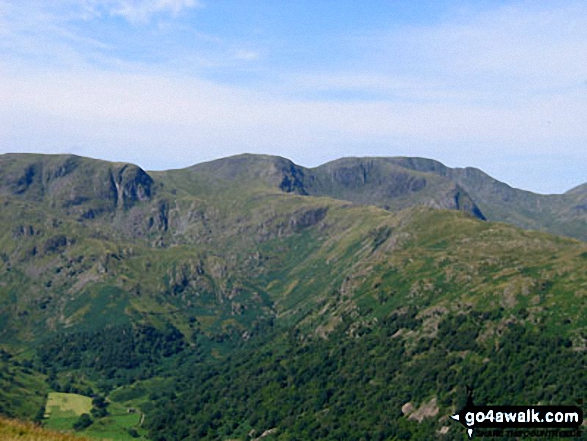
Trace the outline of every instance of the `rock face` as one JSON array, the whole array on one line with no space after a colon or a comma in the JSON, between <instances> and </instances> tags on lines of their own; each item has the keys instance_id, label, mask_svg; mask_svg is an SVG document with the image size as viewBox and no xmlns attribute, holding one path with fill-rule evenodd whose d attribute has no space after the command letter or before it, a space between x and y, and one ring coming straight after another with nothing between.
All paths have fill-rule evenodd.
<instances>
[{"instance_id":1,"label":"rock face","mask_svg":"<svg viewBox=\"0 0 587 441\"><path fill-rule=\"evenodd\" d=\"M119 170L110 170L110 181L115 191L115 205L119 208L128 208L137 202L150 200L152 191L153 179L147 173L137 166L125 164Z\"/></svg>"},{"instance_id":2,"label":"rock face","mask_svg":"<svg viewBox=\"0 0 587 441\"><path fill-rule=\"evenodd\" d=\"M282 179L279 187L282 191L290 193L296 193L302 195L306 195L308 194L304 186L304 184L306 177L303 168L291 163L289 164L285 164L281 169Z\"/></svg>"},{"instance_id":3,"label":"rock face","mask_svg":"<svg viewBox=\"0 0 587 441\"><path fill-rule=\"evenodd\" d=\"M127 209L139 202L149 201L152 197L153 179L144 171L135 165L111 163L84 158L72 155L15 155L10 154L0 157L0 191L30 201L45 203L54 208L64 209L71 213L79 213L81 218L90 219L104 212L110 212L120 209Z\"/></svg>"},{"instance_id":4,"label":"rock face","mask_svg":"<svg viewBox=\"0 0 587 441\"><path fill-rule=\"evenodd\" d=\"M478 218L485 219L483 213L464 188L448 178L424 171L414 170L405 167L400 163L396 164L392 158L346 158L331 162L312 169L301 167L284 158L261 155L240 155L190 167L190 171L195 174L217 182L248 184L255 182L289 193L311 196L326 196L343 200L362 205L375 205L388 210L394 211L418 205L441 209L451 209L465 211Z\"/></svg>"},{"instance_id":5,"label":"rock face","mask_svg":"<svg viewBox=\"0 0 587 441\"><path fill-rule=\"evenodd\" d=\"M348 200L357 204L374 205L393 211L418 205L441 209L447 209L464 211L480 219L486 219L480 209L464 188L456 184L448 178L425 172L405 168L395 163L389 158L344 158L316 168L312 170L313 178L305 187L308 194L316 196L328 196Z\"/></svg>"}]
</instances>

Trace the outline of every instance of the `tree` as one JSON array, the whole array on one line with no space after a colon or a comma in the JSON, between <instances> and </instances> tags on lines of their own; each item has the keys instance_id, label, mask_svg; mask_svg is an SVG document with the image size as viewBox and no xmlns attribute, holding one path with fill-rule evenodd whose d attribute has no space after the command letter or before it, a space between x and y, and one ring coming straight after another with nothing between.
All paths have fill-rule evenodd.
<instances>
[{"instance_id":1,"label":"tree","mask_svg":"<svg viewBox=\"0 0 587 441\"><path fill-rule=\"evenodd\" d=\"M88 413L84 413L82 414L81 414L78 420L72 426L74 430L79 431L84 429L90 426L93 422L93 421Z\"/></svg>"}]
</instances>

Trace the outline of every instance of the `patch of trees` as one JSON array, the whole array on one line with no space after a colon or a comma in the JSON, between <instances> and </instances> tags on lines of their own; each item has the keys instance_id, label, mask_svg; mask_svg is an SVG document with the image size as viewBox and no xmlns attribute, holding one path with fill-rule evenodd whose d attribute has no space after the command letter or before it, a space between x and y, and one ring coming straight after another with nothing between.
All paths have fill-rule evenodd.
<instances>
[{"instance_id":1,"label":"patch of trees","mask_svg":"<svg viewBox=\"0 0 587 441\"><path fill-rule=\"evenodd\" d=\"M22 419L31 419L40 420L39 415L42 417L44 410L44 403L46 399L46 394L43 386L41 377L30 369L28 361L19 361L6 351L0 349L0 415Z\"/></svg>"},{"instance_id":2,"label":"patch of trees","mask_svg":"<svg viewBox=\"0 0 587 441\"><path fill-rule=\"evenodd\" d=\"M100 395L96 395L92 400L92 406L91 413L94 418L102 418L108 415L107 407L109 403L108 403L104 397Z\"/></svg>"},{"instance_id":3,"label":"patch of trees","mask_svg":"<svg viewBox=\"0 0 587 441\"><path fill-rule=\"evenodd\" d=\"M79 431L80 431L90 426L93 422L89 414L85 413L84 413L80 415L80 417L73 424L72 426L74 430Z\"/></svg>"},{"instance_id":4,"label":"patch of trees","mask_svg":"<svg viewBox=\"0 0 587 441\"><path fill-rule=\"evenodd\" d=\"M82 370L89 373L94 373L103 380L119 380L118 383L124 383L137 378L147 378L153 374L153 370L165 359L180 353L187 347L184 337L180 331L168 323L162 330L151 326L113 326L94 332L78 332L58 335L45 341L37 348L37 362L44 371L61 371ZM58 381L50 382L56 377L49 375L50 386L55 390L61 390Z\"/></svg>"},{"instance_id":5,"label":"patch of trees","mask_svg":"<svg viewBox=\"0 0 587 441\"><path fill-rule=\"evenodd\" d=\"M416 407L436 396L440 416L447 415L465 404L465 384L473 387L477 404L576 404L587 389L587 373L584 353L572 350L567 339L551 334L548 329L510 324L496 343L480 344L476 339L486 316L480 313L465 315L449 315L439 324L439 336L421 343L426 350L414 351L411 342L392 336L398 328L418 325L414 310L382 320L382 325L358 337L349 337L344 327L330 335L328 340L319 338L302 341L292 333L260 346L241 350L222 362L180 367L175 377L175 386L153 396L155 403L150 407L145 422L152 439L160 441L187 439L211 440L261 435L266 430L278 428L268 439L291 440L319 439L336 440L439 439L438 430L442 424L432 417L420 423L406 419L401 410L405 403L412 402ZM445 434L444 439L463 439L460 427Z\"/></svg>"}]
</instances>

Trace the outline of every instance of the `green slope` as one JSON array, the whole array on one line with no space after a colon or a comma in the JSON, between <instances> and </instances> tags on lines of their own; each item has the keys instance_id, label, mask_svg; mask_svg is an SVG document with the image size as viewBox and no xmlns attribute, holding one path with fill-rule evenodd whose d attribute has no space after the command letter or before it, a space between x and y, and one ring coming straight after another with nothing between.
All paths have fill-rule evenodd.
<instances>
[{"instance_id":1,"label":"green slope","mask_svg":"<svg viewBox=\"0 0 587 441\"><path fill-rule=\"evenodd\" d=\"M31 419L40 419L43 414L46 397L47 387L45 383L45 376L35 371L30 363L22 363L6 351L0 351L0 414L14 418Z\"/></svg>"},{"instance_id":2,"label":"green slope","mask_svg":"<svg viewBox=\"0 0 587 441\"><path fill-rule=\"evenodd\" d=\"M72 156L3 155L0 160L0 302L0 346L25 360L33 377L13 394L32 393L34 380L54 391L125 397L145 412L152 438L173 439L171 431L215 440L278 428L269 435L281 439L302 438L314 429L335 440L345 432L368 431L374 437L428 439L446 424L442 418L458 405L464 380L478 383L483 400L573 401L583 384L586 345L587 245L583 242L478 219L499 215L485 199L478 203L475 194L487 195L464 178L455 183L454 171L430 160L402 158L349 159L306 170L280 157L244 155L177 170L148 173L133 165L110 163ZM536 383L510 392L497 387L494 372L502 372L513 381L535 354L543 354L532 375ZM400 412L408 401L416 408L435 398L438 414L419 423ZM513 339L537 344L516 356ZM193 427L208 427L206 433L190 432ZM561 378L564 365L570 366L567 377ZM573 198L583 195L581 190L571 191ZM176 409L176 396L185 404Z\"/></svg>"}]
</instances>

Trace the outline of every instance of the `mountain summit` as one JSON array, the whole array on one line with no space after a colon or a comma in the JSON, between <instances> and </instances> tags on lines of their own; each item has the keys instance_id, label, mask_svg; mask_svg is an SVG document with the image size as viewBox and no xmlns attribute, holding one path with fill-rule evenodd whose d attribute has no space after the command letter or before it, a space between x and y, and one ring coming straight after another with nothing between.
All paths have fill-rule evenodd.
<instances>
[{"instance_id":1,"label":"mountain summit","mask_svg":"<svg viewBox=\"0 0 587 441\"><path fill-rule=\"evenodd\" d=\"M0 193L9 194L32 201L43 202L71 213L76 212L83 218L89 218L105 213L113 213L122 208L131 208L139 202L152 200L158 186L165 185L168 190L185 191L193 196L204 197L202 193L220 192L226 196L237 187L241 191L255 190L278 191L306 196L325 197L347 201L359 205L373 205L393 212L415 206L464 211L481 220L508 222L522 228L539 230L587 241L587 183L559 195L542 195L514 188L493 178L477 168L450 168L437 161L423 158L393 157L342 158L314 168L302 167L285 158L275 156L244 154L199 164L183 169L158 172L147 172L132 164L112 163L69 155L43 155L7 154L0 156Z\"/></svg>"},{"instance_id":2,"label":"mountain summit","mask_svg":"<svg viewBox=\"0 0 587 441\"><path fill-rule=\"evenodd\" d=\"M183 170L184 175L190 175L190 179L226 187L233 185L260 186L303 195L329 197L363 205L373 205L393 212L415 206L425 206L438 209L460 210L482 220L506 222L527 229L541 230L587 241L587 183L560 195L543 195L515 188L497 180L476 168L450 168L437 161L425 158L391 157L343 158L313 168L304 168L287 159L275 156L243 154L196 165ZM161 172L168 177L179 171Z\"/></svg>"}]
</instances>

